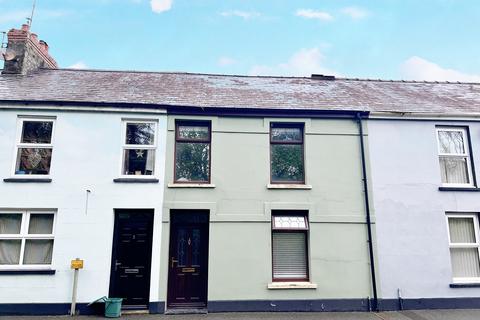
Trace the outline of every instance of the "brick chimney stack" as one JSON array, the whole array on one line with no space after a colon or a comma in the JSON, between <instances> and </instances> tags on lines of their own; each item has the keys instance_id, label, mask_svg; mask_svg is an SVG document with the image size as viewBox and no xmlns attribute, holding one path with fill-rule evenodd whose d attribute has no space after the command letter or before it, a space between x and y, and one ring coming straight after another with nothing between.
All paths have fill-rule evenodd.
<instances>
[{"instance_id":1,"label":"brick chimney stack","mask_svg":"<svg viewBox=\"0 0 480 320\"><path fill-rule=\"evenodd\" d=\"M39 41L36 34L30 32L30 26L24 23L20 29L11 29L7 34L8 40L7 47L7 58L4 63L3 74L20 74L25 75L41 68L55 69L58 67L56 61L48 54L48 44L42 40ZM9 57L8 53L12 53L13 55Z\"/></svg>"}]
</instances>

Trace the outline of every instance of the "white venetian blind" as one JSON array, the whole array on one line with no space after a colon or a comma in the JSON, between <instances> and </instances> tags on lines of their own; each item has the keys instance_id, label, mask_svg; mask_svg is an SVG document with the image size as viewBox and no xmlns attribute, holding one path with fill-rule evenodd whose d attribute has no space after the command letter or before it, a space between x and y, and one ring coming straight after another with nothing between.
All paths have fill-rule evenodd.
<instances>
[{"instance_id":1,"label":"white venetian blind","mask_svg":"<svg viewBox=\"0 0 480 320\"><path fill-rule=\"evenodd\" d=\"M302 232L294 232L290 233L282 232L275 232L273 235L273 277L276 279L306 279L307 277L306 241L306 234Z\"/></svg>"}]
</instances>

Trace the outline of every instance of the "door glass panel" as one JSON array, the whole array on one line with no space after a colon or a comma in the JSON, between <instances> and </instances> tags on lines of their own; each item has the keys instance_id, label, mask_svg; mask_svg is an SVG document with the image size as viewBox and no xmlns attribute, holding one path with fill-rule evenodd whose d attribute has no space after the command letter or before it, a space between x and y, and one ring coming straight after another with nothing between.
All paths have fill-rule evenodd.
<instances>
[{"instance_id":1,"label":"door glass panel","mask_svg":"<svg viewBox=\"0 0 480 320\"><path fill-rule=\"evenodd\" d=\"M178 266L185 266L187 261L187 239L188 235L186 229L181 228L178 230L177 241L177 254Z\"/></svg>"},{"instance_id":2,"label":"door glass panel","mask_svg":"<svg viewBox=\"0 0 480 320\"><path fill-rule=\"evenodd\" d=\"M192 266L200 266L200 255L201 249L200 251L201 239L201 234L199 229L193 229L192 232Z\"/></svg>"}]
</instances>

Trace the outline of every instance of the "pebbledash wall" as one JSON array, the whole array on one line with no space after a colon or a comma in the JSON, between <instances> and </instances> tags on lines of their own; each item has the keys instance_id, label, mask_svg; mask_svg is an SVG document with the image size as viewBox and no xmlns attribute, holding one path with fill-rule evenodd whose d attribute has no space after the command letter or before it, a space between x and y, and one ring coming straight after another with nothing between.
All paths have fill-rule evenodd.
<instances>
[{"instance_id":1,"label":"pebbledash wall","mask_svg":"<svg viewBox=\"0 0 480 320\"><path fill-rule=\"evenodd\" d=\"M58 110L47 111L31 110L29 106L17 106L13 110L7 104L0 112L0 178L12 178L16 153L17 123L20 116L45 117L55 117L50 183L32 183L0 182L1 212L22 209L51 209L56 211L56 220L51 270L56 272L50 275L10 274L0 268L0 314L18 313L51 314L68 312L72 293L73 272L70 268L70 261L78 257L85 260L85 268L79 272L78 301L82 311L82 306L108 294L109 288L114 218L114 208L145 208L154 209L154 224L151 275L150 302L159 301L160 256L161 230L166 122L166 117L163 113L145 112L130 113L118 110L85 112ZM140 119L157 121L157 155L155 159L155 176L160 183L136 184L113 183L113 178L119 178L122 149L123 119ZM86 189L91 191L86 212Z\"/></svg>"},{"instance_id":2,"label":"pebbledash wall","mask_svg":"<svg viewBox=\"0 0 480 320\"><path fill-rule=\"evenodd\" d=\"M476 188L470 191L440 191L441 181L436 131L436 126L468 127L476 177L479 182L478 171L480 167L480 123L476 121L434 119L368 119L368 125L373 197L377 220L378 260L378 271L381 279L379 290L383 300L379 305L383 309L454 308L480 308L480 285L474 283L465 285L453 285L451 264L446 213L463 213L478 214L480 210L480 194Z\"/></svg>"},{"instance_id":3,"label":"pebbledash wall","mask_svg":"<svg viewBox=\"0 0 480 320\"><path fill-rule=\"evenodd\" d=\"M167 300L167 287L170 217L171 209L207 209L210 213L210 222L208 286L208 311L293 311L368 310L368 298L372 296L372 291L362 177L358 124L352 119L242 117L230 117L218 116L206 117L169 115L168 123L161 259L160 281L158 294L162 302ZM271 211L276 209L296 209L307 210L310 224L309 239L309 251L310 283L315 284L317 288L269 289L272 279ZM211 150L211 188L192 188L178 187L173 184L175 132L175 120L211 120L212 135ZM270 122L305 123L305 170L306 184L311 186L310 190L269 189L270 173L269 134Z\"/></svg>"}]
</instances>

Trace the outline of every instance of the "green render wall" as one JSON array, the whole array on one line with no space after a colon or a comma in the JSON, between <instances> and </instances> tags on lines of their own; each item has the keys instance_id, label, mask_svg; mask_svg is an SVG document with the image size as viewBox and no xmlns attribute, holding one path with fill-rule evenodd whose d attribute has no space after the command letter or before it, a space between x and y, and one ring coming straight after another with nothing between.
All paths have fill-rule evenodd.
<instances>
[{"instance_id":1,"label":"green render wall","mask_svg":"<svg viewBox=\"0 0 480 320\"><path fill-rule=\"evenodd\" d=\"M170 115L168 119L167 150L162 238L160 289L160 299L166 302L168 273L169 217L171 209L210 209L208 300L317 299L343 299L372 297L370 269L368 251L364 198L363 194L360 149L357 123L352 119L295 119L177 116ZM271 209L308 209L310 226L309 239L309 256L310 282L317 284L317 289L268 289L267 285L272 282L271 257ZM173 183L173 174L175 119L212 120L211 171L213 188L176 188L168 185ZM305 158L306 184L312 186L311 190L274 190L266 188L270 180L269 161L269 125L271 121L305 123Z\"/></svg>"}]
</instances>

